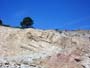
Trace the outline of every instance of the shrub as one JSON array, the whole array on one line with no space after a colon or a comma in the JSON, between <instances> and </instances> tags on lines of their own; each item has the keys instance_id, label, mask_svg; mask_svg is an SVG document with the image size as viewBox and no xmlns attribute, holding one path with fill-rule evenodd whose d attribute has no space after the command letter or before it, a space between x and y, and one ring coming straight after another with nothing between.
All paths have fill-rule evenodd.
<instances>
[{"instance_id":1,"label":"shrub","mask_svg":"<svg viewBox=\"0 0 90 68\"><path fill-rule=\"evenodd\" d=\"M3 26L7 27L11 27L12 26L3 24Z\"/></svg>"},{"instance_id":2,"label":"shrub","mask_svg":"<svg viewBox=\"0 0 90 68\"><path fill-rule=\"evenodd\" d=\"M0 20L0 25L3 25L2 20Z\"/></svg>"},{"instance_id":3,"label":"shrub","mask_svg":"<svg viewBox=\"0 0 90 68\"><path fill-rule=\"evenodd\" d=\"M10 25L3 24L2 20L0 20L0 24L1 26L10 27Z\"/></svg>"},{"instance_id":4,"label":"shrub","mask_svg":"<svg viewBox=\"0 0 90 68\"><path fill-rule=\"evenodd\" d=\"M33 24L33 20L29 17L25 17L21 23L20 24L22 28L30 28L28 27L33 28L32 26Z\"/></svg>"}]
</instances>

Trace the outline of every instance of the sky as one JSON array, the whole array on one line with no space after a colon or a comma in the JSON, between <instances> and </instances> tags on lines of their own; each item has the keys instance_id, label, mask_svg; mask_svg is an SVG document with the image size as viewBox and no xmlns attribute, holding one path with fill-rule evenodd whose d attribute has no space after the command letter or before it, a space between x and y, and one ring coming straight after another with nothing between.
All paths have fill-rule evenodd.
<instances>
[{"instance_id":1,"label":"sky","mask_svg":"<svg viewBox=\"0 0 90 68\"><path fill-rule=\"evenodd\" d=\"M0 0L0 19L3 20L3 23L9 25L16 27L16 26L20 26L20 22L22 21L24 17L28 17L28 16L32 18L34 21L34 25L32 25L36 28L41 29L53 29L74 30L80 29L89 30L90 28L90 0Z\"/></svg>"}]
</instances>

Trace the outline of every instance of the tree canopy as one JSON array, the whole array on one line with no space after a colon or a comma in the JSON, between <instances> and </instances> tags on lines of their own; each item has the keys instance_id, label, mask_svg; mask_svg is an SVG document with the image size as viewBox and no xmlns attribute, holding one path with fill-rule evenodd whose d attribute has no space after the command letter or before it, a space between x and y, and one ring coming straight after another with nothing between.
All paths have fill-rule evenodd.
<instances>
[{"instance_id":1,"label":"tree canopy","mask_svg":"<svg viewBox=\"0 0 90 68\"><path fill-rule=\"evenodd\" d=\"M32 24L33 25L34 24L32 19L29 17L25 17L21 23L20 24L22 28L33 28Z\"/></svg>"}]
</instances>

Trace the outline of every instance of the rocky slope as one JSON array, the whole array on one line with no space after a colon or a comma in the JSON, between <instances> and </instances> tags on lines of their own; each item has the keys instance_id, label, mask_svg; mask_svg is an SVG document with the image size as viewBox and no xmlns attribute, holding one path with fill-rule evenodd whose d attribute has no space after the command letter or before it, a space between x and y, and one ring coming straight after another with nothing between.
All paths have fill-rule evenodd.
<instances>
[{"instance_id":1,"label":"rocky slope","mask_svg":"<svg viewBox=\"0 0 90 68\"><path fill-rule=\"evenodd\" d=\"M0 26L0 68L90 68L90 31L86 30L88 31L82 30L84 31L63 31L47 30L31 29L33 28L25 29L12 28L8 27Z\"/></svg>"}]
</instances>

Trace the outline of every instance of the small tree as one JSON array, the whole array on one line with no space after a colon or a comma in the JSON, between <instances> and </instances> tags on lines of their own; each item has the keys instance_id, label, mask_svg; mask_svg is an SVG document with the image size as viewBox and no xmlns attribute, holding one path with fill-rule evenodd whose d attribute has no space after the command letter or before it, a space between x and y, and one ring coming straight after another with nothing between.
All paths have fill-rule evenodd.
<instances>
[{"instance_id":1,"label":"small tree","mask_svg":"<svg viewBox=\"0 0 90 68\"><path fill-rule=\"evenodd\" d=\"M0 20L0 25L3 25L2 20Z\"/></svg>"},{"instance_id":2,"label":"small tree","mask_svg":"<svg viewBox=\"0 0 90 68\"><path fill-rule=\"evenodd\" d=\"M34 24L32 19L29 17L25 17L21 23L20 24L22 28L30 28L28 27L33 28L32 25Z\"/></svg>"}]
</instances>

